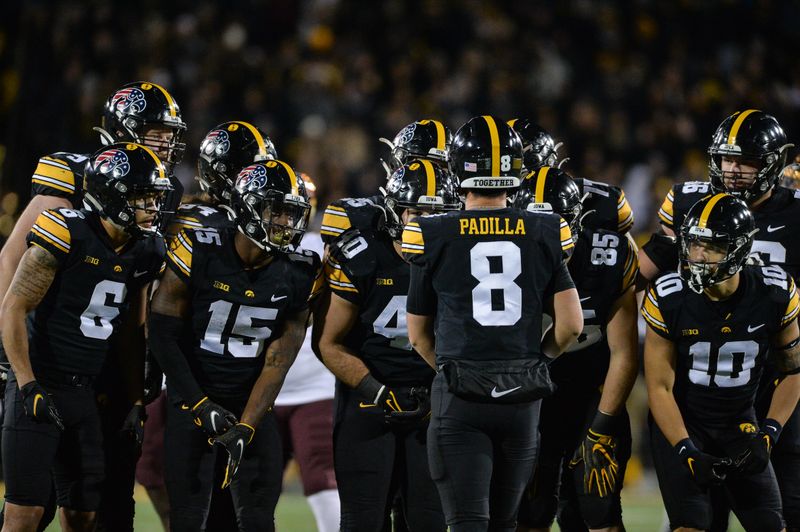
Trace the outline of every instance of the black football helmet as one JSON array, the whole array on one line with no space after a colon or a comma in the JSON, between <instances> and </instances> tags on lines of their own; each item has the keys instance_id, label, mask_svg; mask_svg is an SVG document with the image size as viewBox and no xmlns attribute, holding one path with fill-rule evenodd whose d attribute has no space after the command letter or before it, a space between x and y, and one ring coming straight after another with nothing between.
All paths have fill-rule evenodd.
<instances>
[{"instance_id":1,"label":"black football helmet","mask_svg":"<svg viewBox=\"0 0 800 532\"><path fill-rule=\"evenodd\" d=\"M523 151L523 166L525 172L533 172L543 166L559 167L558 150L562 145L562 143L556 143L550 133L528 118L516 118L508 121L508 125L512 127L519 135L522 141Z\"/></svg>"},{"instance_id":2,"label":"black football helmet","mask_svg":"<svg viewBox=\"0 0 800 532\"><path fill-rule=\"evenodd\" d=\"M87 162L84 174L84 199L94 211L135 238L140 238L156 234L161 224L161 218L167 213L163 208L166 196L173 188L164 165L151 149L142 145L131 143L117 143L103 148L94 153ZM136 220L136 210L143 210L155 216L147 224L139 225Z\"/></svg>"},{"instance_id":3,"label":"black football helmet","mask_svg":"<svg viewBox=\"0 0 800 532\"><path fill-rule=\"evenodd\" d=\"M482 190L515 189L519 186L522 167L522 143L518 134L504 122L490 115L485 115L472 118L457 131L449 153L450 169L459 181L459 188L463 191L474 189Z\"/></svg>"},{"instance_id":4,"label":"black football helmet","mask_svg":"<svg viewBox=\"0 0 800 532\"><path fill-rule=\"evenodd\" d=\"M775 186L779 181L781 172L786 164L787 153L792 144L788 143L783 129L775 118L761 111L752 109L735 113L724 120L714 134L708 152L710 156L709 165L709 175L712 186L716 191L730 194L751 203L761 197ZM749 188L744 189L736 187L736 178L749 177L738 174L722 175L722 156L738 157L758 162L762 166L754 176L749 176L755 180ZM734 180L732 185L725 185L725 179Z\"/></svg>"},{"instance_id":5,"label":"black football helmet","mask_svg":"<svg viewBox=\"0 0 800 532\"><path fill-rule=\"evenodd\" d=\"M409 124L399 131L392 142L385 138L378 139L389 146L391 150L391 157L388 163L382 161L388 177L396 170L412 159L428 159L442 165L446 165L448 152L453 136L451 130L440 121L432 119L424 119Z\"/></svg>"},{"instance_id":6,"label":"black football helmet","mask_svg":"<svg viewBox=\"0 0 800 532\"><path fill-rule=\"evenodd\" d=\"M182 140L186 127L177 103L167 90L152 82L139 81L125 85L113 93L105 103L102 120L102 127L94 128L100 133L102 142L107 145L119 142L131 142L147 146L157 153L166 164L173 166L180 162L185 150L185 144ZM146 136L146 129L159 126L170 130L173 134L169 140L155 136Z\"/></svg>"},{"instance_id":7,"label":"black football helmet","mask_svg":"<svg viewBox=\"0 0 800 532\"><path fill-rule=\"evenodd\" d=\"M234 221L239 231L264 250L287 252L292 251L300 242L307 228L311 208L303 180L291 166L279 159L249 165L240 171L231 194L230 209Z\"/></svg>"},{"instance_id":8,"label":"black football helmet","mask_svg":"<svg viewBox=\"0 0 800 532\"><path fill-rule=\"evenodd\" d=\"M538 170L527 175L520 186L513 203L514 207L535 212L553 212L559 214L569 225L572 236L573 242L577 243L582 228L581 224L582 214L582 198L579 187L567 173L560 169L543 166Z\"/></svg>"},{"instance_id":9,"label":"black football helmet","mask_svg":"<svg viewBox=\"0 0 800 532\"><path fill-rule=\"evenodd\" d=\"M461 209L461 202L457 192L456 181L450 172L426 159L415 159L397 169L390 178L385 188L381 187L384 198L386 217L386 229L395 240L401 240L403 230L402 215L406 208L428 212L441 212Z\"/></svg>"},{"instance_id":10,"label":"black football helmet","mask_svg":"<svg viewBox=\"0 0 800 532\"><path fill-rule=\"evenodd\" d=\"M215 126L205 137L200 146L197 166L198 174L197 178L203 191L207 193L218 203L226 203L230 200L231 190L241 169L254 163L278 159L277 153L271 140L259 129L248 122L238 121L229 121Z\"/></svg>"},{"instance_id":11,"label":"black football helmet","mask_svg":"<svg viewBox=\"0 0 800 532\"><path fill-rule=\"evenodd\" d=\"M756 232L753 216L745 203L734 196L722 193L718 193L704 197L693 205L686 216L680 230L680 274L694 292L701 293L705 289L731 277L743 267L751 250L753 236ZM699 243L725 254L721 260L714 262L693 260L690 255L691 247Z\"/></svg>"}]
</instances>

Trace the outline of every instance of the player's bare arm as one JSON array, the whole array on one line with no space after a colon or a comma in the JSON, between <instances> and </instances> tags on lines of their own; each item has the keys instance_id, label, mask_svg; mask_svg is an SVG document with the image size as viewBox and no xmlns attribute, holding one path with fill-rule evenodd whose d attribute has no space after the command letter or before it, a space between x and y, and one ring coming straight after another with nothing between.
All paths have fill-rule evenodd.
<instances>
[{"instance_id":1,"label":"player's bare arm","mask_svg":"<svg viewBox=\"0 0 800 532\"><path fill-rule=\"evenodd\" d=\"M358 319L358 306L333 293L332 292L328 308L324 315L314 322L314 330L320 329L315 335L318 339L318 348L322 356L322 361L335 376L352 388L356 388L369 372L365 364L345 344L345 338Z\"/></svg>"},{"instance_id":2,"label":"player's bare arm","mask_svg":"<svg viewBox=\"0 0 800 532\"><path fill-rule=\"evenodd\" d=\"M556 293L547 301L547 313L553 317L553 325L546 333L542 340L542 352L551 359L560 355L575 342L583 329L583 320L582 311L577 290L573 287Z\"/></svg>"},{"instance_id":3,"label":"player's bare arm","mask_svg":"<svg viewBox=\"0 0 800 532\"><path fill-rule=\"evenodd\" d=\"M435 360L434 320L432 315L418 315L407 312L407 324L410 343L414 349L432 368L436 369Z\"/></svg>"},{"instance_id":4,"label":"player's bare arm","mask_svg":"<svg viewBox=\"0 0 800 532\"><path fill-rule=\"evenodd\" d=\"M285 378L301 347L305 338L309 314L308 308L287 318L282 335L271 342L267 349L263 368L251 392L240 421L252 427L257 427L266 412L272 407Z\"/></svg>"},{"instance_id":5,"label":"player's bare arm","mask_svg":"<svg viewBox=\"0 0 800 532\"><path fill-rule=\"evenodd\" d=\"M33 245L24 254L2 305L3 320L5 325L2 332L3 343L9 360L16 376L20 388L34 379L28 351L28 335L26 321L27 314L36 308L50 287L58 269L58 262L52 254L39 246Z\"/></svg>"},{"instance_id":6,"label":"player's bare arm","mask_svg":"<svg viewBox=\"0 0 800 532\"><path fill-rule=\"evenodd\" d=\"M164 274L158 283L158 287L152 298L150 309L151 313L157 313L180 318L185 317L188 311L189 301L188 287L171 269L167 268Z\"/></svg>"},{"instance_id":7,"label":"player's bare arm","mask_svg":"<svg viewBox=\"0 0 800 532\"><path fill-rule=\"evenodd\" d=\"M618 413L623 408L637 377L639 365L638 356L637 309L634 288L630 287L616 300L610 311L610 317L606 327L607 337L610 353L609 368L605 379L599 407L600 411L614 415Z\"/></svg>"},{"instance_id":8,"label":"player's bare arm","mask_svg":"<svg viewBox=\"0 0 800 532\"><path fill-rule=\"evenodd\" d=\"M772 352L772 357L776 367L784 376L774 391L767 417L775 420L784 425L800 400L800 349L800 329L796 320L794 320L778 333L772 342L775 347Z\"/></svg>"},{"instance_id":9,"label":"player's bare arm","mask_svg":"<svg viewBox=\"0 0 800 532\"><path fill-rule=\"evenodd\" d=\"M673 342L662 337L649 328L646 333L644 357L645 377L648 393L648 401L650 409L657 424L671 445L675 445L680 441L689 437L683 419L673 395L673 389L675 378L676 347Z\"/></svg>"}]
</instances>

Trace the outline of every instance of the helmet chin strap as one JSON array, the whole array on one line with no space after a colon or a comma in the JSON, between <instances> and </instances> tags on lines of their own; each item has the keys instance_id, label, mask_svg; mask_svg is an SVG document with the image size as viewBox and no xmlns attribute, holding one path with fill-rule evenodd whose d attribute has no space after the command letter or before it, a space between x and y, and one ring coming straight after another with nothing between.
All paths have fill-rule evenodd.
<instances>
[{"instance_id":1,"label":"helmet chin strap","mask_svg":"<svg viewBox=\"0 0 800 532\"><path fill-rule=\"evenodd\" d=\"M96 126L91 129L99 133L101 142L102 145L106 146L116 143L112 135L100 126Z\"/></svg>"}]
</instances>

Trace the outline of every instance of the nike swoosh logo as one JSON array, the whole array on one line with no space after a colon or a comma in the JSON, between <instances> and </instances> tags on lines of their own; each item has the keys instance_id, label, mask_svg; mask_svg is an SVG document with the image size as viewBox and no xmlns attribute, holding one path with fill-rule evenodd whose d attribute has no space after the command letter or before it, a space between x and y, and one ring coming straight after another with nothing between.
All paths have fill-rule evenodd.
<instances>
[{"instance_id":1,"label":"nike swoosh logo","mask_svg":"<svg viewBox=\"0 0 800 532\"><path fill-rule=\"evenodd\" d=\"M37 414L37 410L38 402L42 400L43 400L43 396L40 394L36 394L34 398L33 409L33 413L35 418Z\"/></svg>"},{"instance_id":2,"label":"nike swoosh logo","mask_svg":"<svg viewBox=\"0 0 800 532\"><path fill-rule=\"evenodd\" d=\"M212 411L210 416L211 426L212 424L212 429L214 433L217 433L216 420L217 417L219 417L219 413L215 411Z\"/></svg>"},{"instance_id":3,"label":"nike swoosh logo","mask_svg":"<svg viewBox=\"0 0 800 532\"><path fill-rule=\"evenodd\" d=\"M583 302L588 300L591 299L591 296L587 296L589 297L581 298L578 300L581 302Z\"/></svg>"},{"instance_id":4,"label":"nike swoosh logo","mask_svg":"<svg viewBox=\"0 0 800 532\"><path fill-rule=\"evenodd\" d=\"M240 456L242 456L244 451L244 446L243 439L242 441L241 439L237 441L237 444L240 448Z\"/></svg>"},{"instance_id":5,"label":"nike swoosh logo","mask_svg":"<svg viewBox=\"0 0 800 532\"><path fill-rule=\"evenodd\" d=\"M284 299L288 297L287 295L275 297L277 296L273 295L271 297L271 302L276 302L280 300Z\"/></svg>"},{"instance_id":6,"label":"nike swoosh logo","mask_svg":"<svg viewBox=\"0 0 800 532\"><path fill-rule=\"evenodd\" d=\"M133 273L133 277L136 278L140 277L148 273L148 271L136 271Z\"/></svg>"},{"instance_id":7,"label":"nike swoosh logo","mask_svg":"<svg viewBox=\"0 0 800 532\"><path fill-rule=\"evenodd\" d=\"M766 231L770 233L779 230L787 226L784 225L773 227L770 225L769 224Z\"/></svg>"},{"instance_id":8,"label":"nike swoosh logo","mask_svg":"<svg viewBox=\"0 0 800 532\"><path fill-rule=\"evenodd\" d=\"M518 386L513 388L499 392L496 387L493 388L491 392L491 397L496 398L502 397L515 391L521 388L521 386Z\"/></svg>"},{"instance_id":9,"label":"nike swoosh logo","mask_svg":"<svg viewBox=\"0 0 800 532\"><path fill-rule=\"evenodd\" d=\"M679 454L682 454L686 449L686 447L685 446L681 446L680 451L679 449Z\"/></svg>"},{"instance_id":10,"label":"nike swoosh logo","mask_svg":"<svg viewBox=\"0 0 800 532\"><path fill-rule=\"evenodd\" d=\"M748 325L747 329L748 333L751 333L759 329L765 325L766 324L760 324L760 325L753 327L749 325Z\"/></svg>"}]
</instances>

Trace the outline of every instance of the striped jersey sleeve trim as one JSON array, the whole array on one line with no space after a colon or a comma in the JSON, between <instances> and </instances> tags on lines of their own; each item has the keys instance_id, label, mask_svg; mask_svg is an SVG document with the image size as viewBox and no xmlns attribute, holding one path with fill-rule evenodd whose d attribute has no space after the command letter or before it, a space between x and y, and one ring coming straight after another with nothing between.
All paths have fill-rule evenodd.
<instances>
[{"instance_id":1,"label":"striped jersey sleeve trim","mask_svg":"<svg viewBox=\"0 0 800 532\"><path fill-rule=\"evenodd\" d=\"M343 208L334 205L330 205L325 210L320 230L322 234L330 236L336 236L340 235L350 228L351 224L348 216L346 212Z\"/></svg>"},{"instance_id":2,"label":"striped jersey sleeve trim","mask_svg":"<svg viewBox=\"0 0 800 532\"><path fill-rule=\"evenodd\" d=\"M65 192L75 192L75 175L68 165L64 162L50 157L41 157L32 177L32 182L52 187Z\"/></svg>"},{"instance_id":3,"label":"striped jersey sleeve trim","mask_svg":"<svg viewBox=\"0 0 800 532\"><path fill-rule=\"evenodd\" d=\"M618 209L618 230L620 233L624 233L630 230L634 223L634 216L631 208L625 196L624 192L621 192L619 197L617 209Z\"/></svg>"},{"instance_id":4,"label":"striped jersey sleeve trim","mask_svg":"<svg viewBox=\"0 0 800 532\"><path fill-rule=\"evenodd\" d=\"M658 302L652 289L650 289L647 294L643 303L641 313L644 318L650 326L665 333L669 334L669 331L658 306Z\"/></svg>"},{"instance_id":5,"label":"striped jersey sleeve trim","mask_svg":"<svg viewBox=\"0 0 800 532\"><path fill-rule=\"evenodd\" d=\"M624 292L629 288L634 285L639 270L638 255L630 239L626 238L627 256L623 271L622 288L622 292Z\"/></svg>"},{"instance_id":6,"label":"striped jersey sleeve trim","mask_svg":"<svg viewBox=\"0 0 800 532\"><path fill-rule=\"evenodd\" d=\"M789 303L782 319L781 325L785 325L792 321L797 316L800 309L800 301L794 281L790 279L791 294Z\"/></svg>"},{"instance_id":7,"label":"striped jersey sleeve trim","mask_svg":"<svg viewBox=\"0 0 800 532\"><path fill-rule=\"evenodd\" d=\"M660 208L658 212L658 215L661 221L666 225L671 228L673 226L674 218L674 195L672 190L670 190Z\"/></svg>"},{"instance_id":8,"label":"striped jersey sleeve trim","mask_svg":"<svg viewBox=\"0 0 800 532\"><path fill-rule=\"evenodd\" d=\"M325 273L326 281L333 291L358 292L356 287L345 273L338 261L331 257L325 265Z\"/></svg>"},{"instance_id":9,"label":"striped jersey sleeve trim","mask_svg":"<svg viewBox=\"0 0 800 532\"><path fill-rule=\"evenodd\" d=\"M562 218L560 222L560 239L562 251L567 251L575 246L569 226L563 218Z\"/></svg>"},{"instance_id":10,"label":"striped jersey sleeve trim","mask_svg":"<svg viewBox=\"0 0 800 532\"><path fill-rule=\"evenodd\" d=\"M401 252L413 254L424 254L424 241L422 229L417 222L409 222L404 228L402 239Z\"/></svg>"},{"instance_id":11,"label":"striped jersey sleeve trim","mask_svg":"<svg viewBox=\"0 0 800 532\"><path fill-rule=\"evenodd\" d=\"M171 262L177 266L181 272L187 276L191 276L192 252L192 246L184 231L181 231L173 240L167 255Z\"/></svg>"},{"instance_id":12,"label":"striped jersey sleeve trim","mask_svg":"<svg viewBox=\"0 0 800 532\"><path fill-rule=\"evenodd\" d=\"M71 242L70 231L63 217L55 211L43 211L38 217L31 229L32 233L65 253L69 253Z\"/></svg>"}]
</instances>

